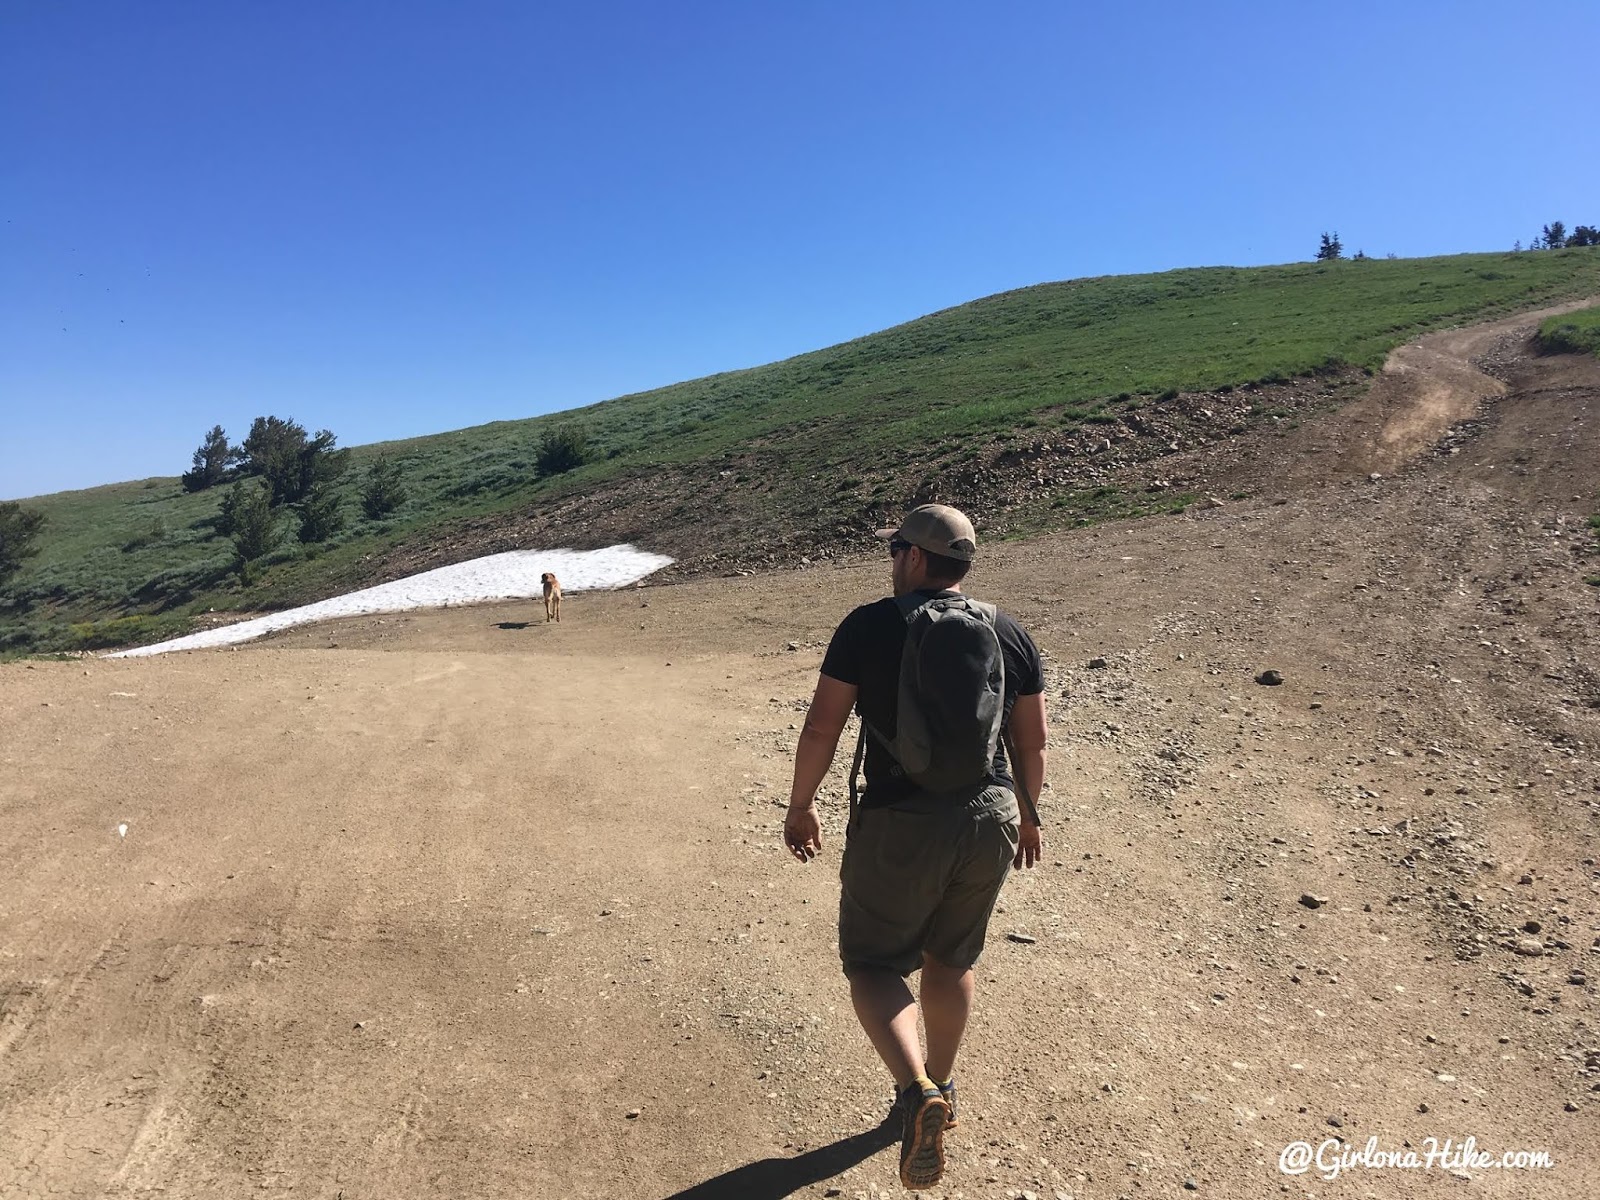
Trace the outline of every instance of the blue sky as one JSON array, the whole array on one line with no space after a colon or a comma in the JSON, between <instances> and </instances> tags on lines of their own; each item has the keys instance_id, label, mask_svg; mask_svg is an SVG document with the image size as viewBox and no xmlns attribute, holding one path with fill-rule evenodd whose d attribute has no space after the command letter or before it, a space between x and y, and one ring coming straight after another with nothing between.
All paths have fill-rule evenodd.
<instances>
[{"instance_id":1,"label":"blue sky","mask_svg":"<svg viewBox=\"0 0 1600 1200\"><path fill-rule=\"evenodd\" d=\"M1504 3L792 3L264 2L65 1L0 9L0 498L179 472L211 424L241 437L254 415L285 415L356 444L538 414L818 348L1001 290L1079 276L1309 259L1323 230L1339 229L1348 251L1407 256L1508 248L1550 219L1600 224L1600 154L1592 129L1595 69L1592 2L1549 2L1535 19Z\"/></svg>"}]
</instances>

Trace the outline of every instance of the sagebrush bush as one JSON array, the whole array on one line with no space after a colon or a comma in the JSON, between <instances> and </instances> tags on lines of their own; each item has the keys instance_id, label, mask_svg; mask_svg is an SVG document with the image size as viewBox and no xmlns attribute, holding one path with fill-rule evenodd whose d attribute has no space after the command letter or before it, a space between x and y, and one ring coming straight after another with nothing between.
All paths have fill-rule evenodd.
<instances>
[{"instance_id":1,"label":"sagebrush bush","mask_svg":"<svg viewBox=\"0 0 1600 1200\"><path fill-rule=\"evenodd\" d=\"M161 543L167 537L167 528L165 522L158 518L152 524L123 543L122 548L123 553L131 553L143 548Z\"/></svg>"},{"instance_id":2,"label":"sagebrush bush","mask_svg":"<svg viewBox=\"0 0 1600 1200\"><path fill-rule=\"evenodd\" d=\"M188 633L192 624L190 618L173 615L136 614L124 617L72 624L69 629L70 643L68 648L80 650L102 649L167 640Z\"/></svg>"}]
</instances>

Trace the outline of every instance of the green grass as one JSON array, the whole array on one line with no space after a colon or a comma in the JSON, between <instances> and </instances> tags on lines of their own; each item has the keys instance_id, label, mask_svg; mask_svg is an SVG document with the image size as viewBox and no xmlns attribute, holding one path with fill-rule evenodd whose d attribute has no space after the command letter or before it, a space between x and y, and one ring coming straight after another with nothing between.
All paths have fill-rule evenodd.
<instances>
[{"instance_id":1,"label":"green grass","mask_svg":"<svg viewBox=\"0 0 1600 1200\"><path fill-rule=\"evenodd\" d=\"M353 450L351 469L338 485L351 524L323 547L302 547L284 517L284 541L247 588L236 578L231 544L211 529L224 489L186 495L174 475L27 500L48 518L37 555L12 584L24 608L0 609L0 651L71 645L70 625L144 614L183 618L212 608L249 609L304 602L367 580L367 561L419 540L446 538L460 523L512 512L540 512L555 501L678 470L711 480L730 470L765 512L788 522L818 521L829 505L849 518L903 504L920 476L924 486L960 462L976 439L1052 436L1181 391L1218 390L1381 364L1388 350L1429 330L1600 293L1600 248L1537 253L1204 269L1050 283L981 299L856 340L758 368L715 375L548 416L493 424ZM409 500L379 523L363 520L356 500L365 466L381 449L400 465ZM540 479L535 464L541 435L567 422L582 425L592 460L570 473ZM1107 518L1116 506L1066 502L1037 516L1042 528ZM664 507L659 519L691 526L703 515L691 504ZM1177 501L1143 499L1138 511L1164 510ZM317 425L314 412L278 413Z\"/></svg>"},{"instance_id":2,"label":"green grass","mask_svg":"<svg viewBox=\"0 0 1600 1200\"><path fill-rule=\"evenodd\" d=\"M70 637L69 648L75 650L92 650L151 643L177 638L193 631L193 623L188 617L172 614L160 615L136 614L134 615L72 624L68 630Z\"/></svg>"},{"instance_id":3,"label":"green grass","mask_svg":"<svg viewBox=\"0 0 1600 1200\"><path fill-rule=\"evenodd\" d=\"M1550 353L1591 353L1600 358L1600 307L1590 307L1561 316L1548 318L1540 325L1537 337L1541 348Z\"/></svg>"}]
</instances>

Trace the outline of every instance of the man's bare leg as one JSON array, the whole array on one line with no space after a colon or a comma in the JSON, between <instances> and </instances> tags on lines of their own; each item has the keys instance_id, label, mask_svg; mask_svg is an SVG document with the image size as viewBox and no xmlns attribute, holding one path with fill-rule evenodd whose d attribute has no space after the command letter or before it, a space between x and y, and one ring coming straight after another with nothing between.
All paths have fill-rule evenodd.
<instances>
[{"instance_id":1,"label":"man's bare leg","mask_svg":"<svg viewBox=\"0 0 1600 1200\"><path fill-rule=\"evenodd\" d=\"M952 1111L937 1087L924 1076L918 1033L918 1006L910 987L896 971L858 968L849 972L852 1000L860 1023L895 1080L898 1096L890 1118L898 1115L902 1123L900 1181L909 1189L920 1190L939 1182L945 1168L944 1133Z\"/></svg>"},{"instance_id":2,"label":"man's bare leg","mask_svg":"<svg viewBox=\"0 0 1600 1200\"><path fill-rule=\"evenodd\" d=\"M921 983L921 1009L927 1037L926 1070L931 1078L942 1082L950 1078L972 1007L976 976L971 968L959 969L945 965L925 955Z\"/></svg>"},{"instance_id":3,"label":"man's bare leg","mask_svg":"<svg viewBox=\"0 0 1600 1200\"><path fill-rule=\"evenodd\" d=\"M855 968L848 974L853 1004L860 1024L894 1078L896 1087L902 1089L923 1073L918 1033L918 1008L916 1000L906 981L894 971L869 968Z\"/></svg>"}]
</instances>

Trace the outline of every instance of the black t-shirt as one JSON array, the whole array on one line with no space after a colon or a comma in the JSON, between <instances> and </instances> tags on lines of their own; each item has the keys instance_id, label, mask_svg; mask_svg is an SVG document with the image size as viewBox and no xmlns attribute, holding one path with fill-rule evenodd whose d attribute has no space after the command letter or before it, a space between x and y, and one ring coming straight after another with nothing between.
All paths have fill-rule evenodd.
<instances>
[{"instance_id":1,"label":"black t-shirt","mask_svg":"<svg viewBox=\"0 0 1600 1200\"><path fill-rule=\"evenodd\" d=\"M835 631L821 666L821 674L858 688L856 712L889 739L896 734L900 668L907 623L893 597L853 609ZM1042 660L1032 639L1008 614L997 612L996 632L1002 648L1005 668L1004 717L1007 724L1017 696L1037 695L1044 691ZM914 782L893 773L894 760L887 750L869 733L866 737L865 776L867 789L861 801L863 808L890 805L916 789ZM996 751L988 782L1013 788L1002 740ZM917 595L927 599L956 593L938 590L920 590Z\"/></svg>"}]
</instances>

